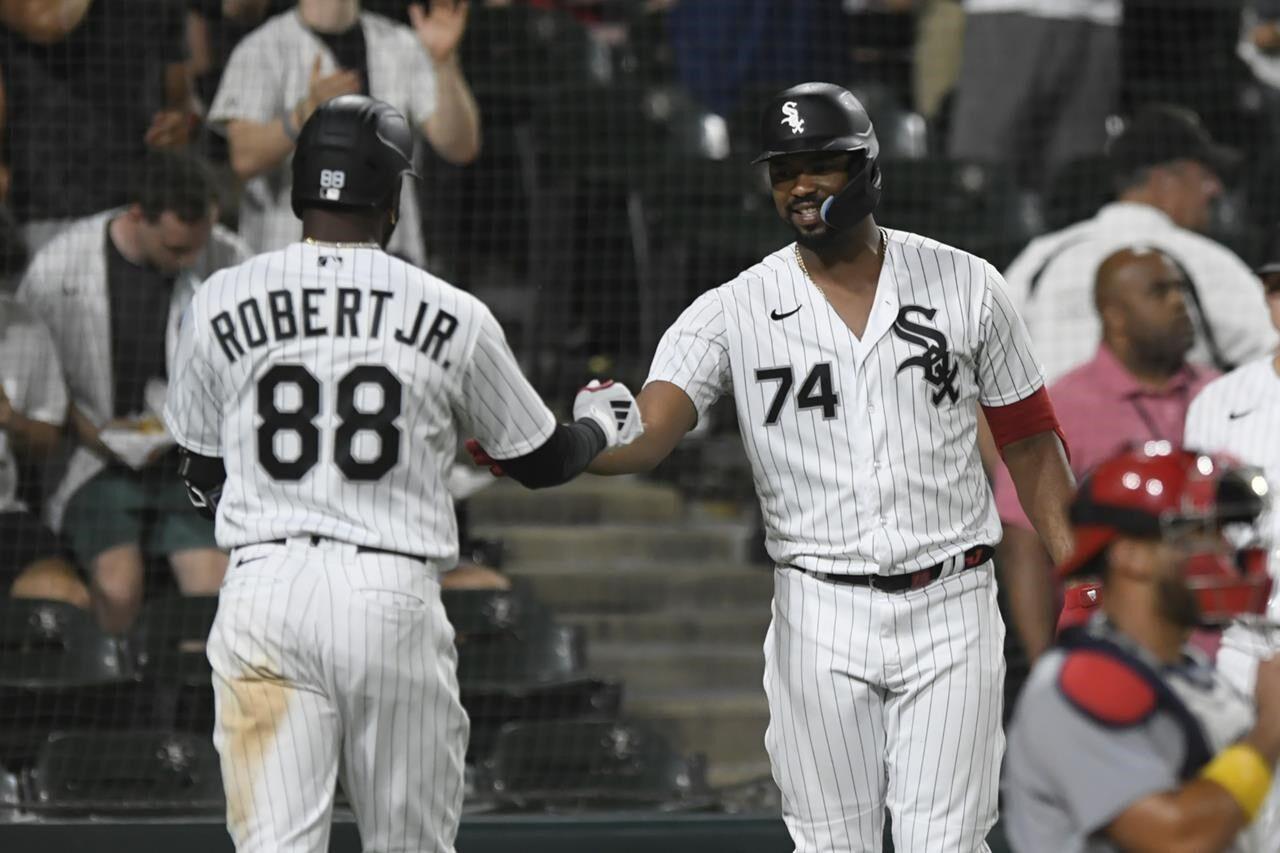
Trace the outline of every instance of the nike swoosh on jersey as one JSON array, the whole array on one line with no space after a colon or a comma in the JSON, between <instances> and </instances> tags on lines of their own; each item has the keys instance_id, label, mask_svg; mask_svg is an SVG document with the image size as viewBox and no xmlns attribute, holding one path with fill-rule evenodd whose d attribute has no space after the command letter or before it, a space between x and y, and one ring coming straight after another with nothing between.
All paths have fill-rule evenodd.
<instances>
[{"instance_id":1,"label":"nike swoosh on jersey","mask_svg":"<svg viewBox=\"0 0 1280 853\"><path fill-rule=\"evenodd\" d=\"M1229 420L1233 421L1243 417L1251 413L1254 410L1247 410L1239 412L1230 412L1228 415Z\"/></svg>"},{"instance_id":2,"label":"nike swoosh on jersey","mask_svg":"<svg viewBox=\"0 0 1280 853\"><path fill-rule=\"evenodd\" d=\"M779 313L777 309L771 311L770 316L772 320L782 320L797 313L804 306L798 306L794 309L785 313Z\"/></svg>"}]
</instances>

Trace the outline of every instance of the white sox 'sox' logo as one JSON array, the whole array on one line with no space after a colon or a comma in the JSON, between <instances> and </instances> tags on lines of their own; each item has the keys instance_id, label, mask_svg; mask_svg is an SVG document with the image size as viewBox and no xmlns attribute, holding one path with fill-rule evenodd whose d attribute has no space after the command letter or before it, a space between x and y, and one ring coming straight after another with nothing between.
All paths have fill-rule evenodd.
<instances>
[{"instance_id":1,"label":"white sox 'sox' logo","mask_svg":"<svg viewBox=\"0 0 1280 853\"><path fill-rule=\"evenodd\" d=\"M924 319L931 320L936 313L936 309L913 305L906 305L901 308L893 326L893 333L908 343L925 348L925 352L905 359L898 367L897 374L910 367L922 367L924 375L924 380L935 389L930 401L937 407L945 395L954 404L959 396L955 383L959 368L952 360L948 342L944 334L936 329L908 319L913 314L923 315Z\"/></svg>"},{"instance_id":2,"label":"white sox 'sox' logo","mask_svg":"<svg viewBox=\"0 0 1280 853\"><path fill-rule=\"evenodd\" d=\"M800 116L798 110L798 104L794 101L787 101L782 106L783 117L780 121L780 124L786 124L790 127L793 134L799 134L803 132L805 121Z\"/></svg>"}]
</instances>

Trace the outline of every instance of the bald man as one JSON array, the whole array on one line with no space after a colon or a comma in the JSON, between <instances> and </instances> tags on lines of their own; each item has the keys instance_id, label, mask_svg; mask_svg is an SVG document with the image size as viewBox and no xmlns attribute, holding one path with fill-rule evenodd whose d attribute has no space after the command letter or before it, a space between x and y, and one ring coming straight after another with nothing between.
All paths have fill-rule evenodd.
<instances>
[{"instance_id":1,"label":"bald man","mask_svg":"<svg viewBox=\"0 0 1280 853\"><path fill-rule=\"evenodd\" d=\"M1177 265L1157 249L1133 245L1110 254L1099 266L1094 283L1094 306L1103 330L1102 341L1093 358L1050 385L1049 390L1071 453L1071 466L1077 478L1126 447L1152 440L1181 444L1187 408L1197 392L1217 375L1213 370L1189 364L1185 359L1196 339L1186 300L1187 281ZM1060 608L1052 591L1050 562L1020 505L1007 471L1001 466L996 475L996 503L1005 531L997 553L997 564L1006 593L1015 630L1028 659L1034 661L1050 644Z\"/></svg>"}]
</instances>

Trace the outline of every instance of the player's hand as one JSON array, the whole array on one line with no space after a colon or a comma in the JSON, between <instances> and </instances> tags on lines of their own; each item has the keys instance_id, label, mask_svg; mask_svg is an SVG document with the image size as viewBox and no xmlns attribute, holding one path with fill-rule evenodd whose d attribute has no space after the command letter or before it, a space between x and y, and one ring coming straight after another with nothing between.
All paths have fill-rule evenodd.
<instances>
[{"instance_id":1,"label":"player's hand","mask_svg":"<svg viewBox=\"0 0 1280 853\"><path fill-rule=\"evenodd\" d=\"M1257 48L1266 53L1274 53L1280 50L1280 23L1269 21L1256 24L1250 33L1250 39Z\"/></svg>"},{"instance_id":2,"label":"player's hand","mask_svg":"<svg viewBox=\"0 0 1280 853\"><path fill-rule=\"evenodd\" d=\"M1280 654L1258 662L1255 690L1255 701L1257 712L1255 726L1248 740L1270 759L1275 760L1280 752Z\"/></svg>"},{"instance_id":3,"label":"player's hand","mask_svg":"<svg viewBox=\"0 0 1280 853\"><path fill-rule=\"evenodd\" d=\"M170 109L157 112L144 136L144 144L151 148L158 149L182 147L189 143L194 125L195 116L188 112Z\"/></svg>"},{"instance_id":4,"label":"player's hand","mask_svg":"<svg viewBox=\"0 0 1280 853\"><path fill-rule=\"evenodd\" d=\"M412 3L408 8L410 22L420 42L436 64L444 64L453 57L465 30L469 7L467 0L433 0L429 11L420 3Z\"/></svg>"},{"instance_id":5,"label":"player's hand","mask_svg":"<svg viewBox=\"0 0 1280 853\"><path fill-rule=\"evenodd\" d=\"M644 431L635 398L626 386L611 380L603 382L593 380L580 390L575 400L573 410L574 419L591 418L603 429L606 439L606 447L610 449L625 446L640 437Z\"/></svg>"},{"instance_id":6,"label":"player's hand","mask_svg":"<svg viewBox=\"0 0 1280 853\"><path fill-rule=\"evenodd\" d=\"M323 56L318 53L313 62L309 81L308 94L296 109L295 115L298 129L302 126L318 106L338 96L349 94L358 94L361 90L361 75L355 70L339 69L333 73L326 75L322 73Z\"/></svg>"},{"instance_id":7,"label":"player's hand","mask_svg":"<svg viewBox=\"0 0 1280 853\"><path fill-rule=\"evenodd\" d=\"M464 446L477 466L482 467L487 467L492 475L496 477L500 477L505 476L505 472L496 460L495 460L487 454L476 439L467 439Z\"/></svg>"}]
</instances>

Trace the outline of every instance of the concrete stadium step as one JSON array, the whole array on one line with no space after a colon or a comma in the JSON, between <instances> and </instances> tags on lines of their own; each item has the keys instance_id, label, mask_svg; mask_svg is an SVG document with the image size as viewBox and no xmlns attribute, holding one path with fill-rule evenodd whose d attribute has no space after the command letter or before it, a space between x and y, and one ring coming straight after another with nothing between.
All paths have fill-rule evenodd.
<instances>
[{"instance_id":1,"label":"concrete stadium step","mask_svg":"<svg viewBox=\"0 0 1280 853\"><path fill-rule=\"evenodd\" d=\"M503 540L507 570L513 571L523 563L542 564L617 566L702 560L741 561L745 557L747 534L740 525L720 524L704 527L689 527L618 525L564 526L516 525L474 525L474 536Z\"/></svg>"},{"instance_id":2,"label":"concrete stadium step","mask_svg":"<svg viewBox=\"0 0 1280 853\"><path fill-rule=\"evenodd\" d=\"M768 722L767 702L762 687L758 685L751 688L733 689L698 689L658 692L626 699L625 712L628 716L648 721L669 738L675 747L684 752L701 752L707 755L709 775L713 784L721 785L747 781L769 773L768 757L764 747L764 735Z\"/></svg>"},{"instance_id":3,"label":"concrete stadium step","mask_svg":"<svg viewBox=\"0 0 1280 853\"><path fill-rule=\"evenodd\" d=\"M598 643L587 646L588 670L599 675L620 679L624 685L624 699L629 705L632 697L641 698L650 695L697 689L759 689L762 683L764 667L763 651L754 644L670 643Z\"/></svg>"},{"instance_id":4,"label":"concrete stadium step","mask_svg":"<svg viewBox=\"0 0 1280 853\"><path fill-rule=\"evenodd\" d=\"M641 613L672 609L705 609L728 608L739 610L750 607L767 614L773 590L772 572L741 567L704 569L678 566L674 568L614 569L603 567L565 567L526 573L517 568L508 572L512 577L528 580L537 596L561 618L574 614L596 614Z\"/></svg>"},{"instance_id":5,"label":"concrete stadium step","mask_svg":"<svg viewBox=\"0 0 1280 853\"><path fill-rule=\"evenodd\" d=\"M651 613L621 614L590 613L561 616L561 621L582 626L590 643L611 642L718 642L762 645L769 624L770 614L766 597L764 602L753 602L748 605L721 609L693 608L678 606Z\"/></svg>"},{"instance_id":6,"label":"concrete stadium step","mask_svg":"<svg viewBox=\"0 0 1280 853\"><path fill-rule=\"evenodd\" d=\"M684 513L684 502L679 492L671 487L628 478L583 476L564 486L548 490L531 491L513 483L501 482L471 497L468 504L471 521L475 525L516 524L596 525L603 523L641 524L652 523L672 523L682 520Z\"/></svg>"}]
</instances>

